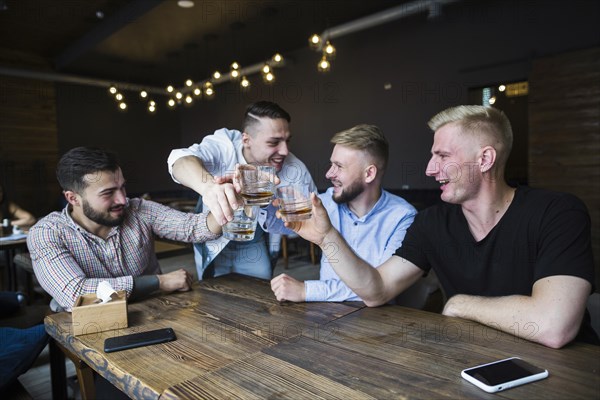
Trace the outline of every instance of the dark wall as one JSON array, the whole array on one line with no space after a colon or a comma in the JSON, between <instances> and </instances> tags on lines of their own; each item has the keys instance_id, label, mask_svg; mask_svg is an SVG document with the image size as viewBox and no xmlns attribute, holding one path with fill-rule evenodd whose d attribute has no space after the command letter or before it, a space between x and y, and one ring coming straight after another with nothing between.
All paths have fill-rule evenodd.
<instances>
[{"instance_id":1,"label":"dark wall","mask_svg":"<svg viewBox=\"0 0 600 400\"><path fill-rule=\"evenodd\" d=\"M384 184L388 188L434 188L435 183L424 175L432 138L425 122L443 108L468 102L468 88L528 79L533 60L539 57L600 45L600 3L596 1L465 1L445 8L442 19L430 21L423 15L400 20L334 40L338 53L329 74L317 73L316 66L320 55L306 48L285 55L288 65L276 71L277 81L272 87L262 83L259 76L251 76L252 87L243 94L235 84L216 85L216 99L198 101L191 107L169 112L160 98L158 113L151 117L137 101L130 101L130 110L121 114L104 89L58 85L58 128L60 153L76 145L91 144L111 148L119 153L124 164L130 192L159 191L179 188L167 175L166 160L171 148L191 145L220 127L239 128L245 105L265 98L279 103L292 114L292 149L309 167L319 188L329 186L324 177L332 147L328 140L334 133L360 123L374 123L384 130L391 144L391 162ZM387 83L391 84L390 91L383 88Z\"/></svg>"},{"instance_id":2,"label":"dark wall","mask_svg":"<svg viewBox=\"0 0 600 400\"><path fill-rule=\"evenodd\" d=\"M248 103L261 99L275 100L292 114L292 151L308 165L319 188L328 186L324 176L331 149L329 139L334 133L359 123L372 123L380 126L390 139L392 160L384 183L387 188L422 188L435 187L435 183L424 175L432 138L425 122L432 116L446 107L467 103L468 88L528 79L533 60L539 57L599 45L600 5L594 1L559 2L555 1L491 1L485 2L462 2L446 8L442 19L431 21L424 15L401 20L333 40L338 52L331 71L327 74L317 73L318 53L303 49L284 55L288 61L286 67L276 71L277 81L272 87L264 85L258 76L252 76L252 89L242 94L235 84L217 85L217 97L210 101L203 101L191 108L182 111L182 145L188 146L220 127L239 128L243 110ZM391 90L383 89L386 82L391 84Z\"/></svg>"},{"instance_id":3,"label":"dark wall","mask_svg":"<svg viewBox=\"0 0 600 400\"><path fill-rule=\"evenodd\" d=\"M118 154L127 182L128 193L140 193L179 189L179 185L173 182L168 174L166 160L171 149L180 146L180 128L179 111L167 111L164 101L159 106L159 111L154 115L148 114L144 105L135 98L133 93L124 93L129 106L126 112L118 111L117 104L105 89L62 84L57 86L57 100L59 143L59 155L63 154L71 148L79 146L94 146L109 149Z\"/></svg>"}]
</instances>

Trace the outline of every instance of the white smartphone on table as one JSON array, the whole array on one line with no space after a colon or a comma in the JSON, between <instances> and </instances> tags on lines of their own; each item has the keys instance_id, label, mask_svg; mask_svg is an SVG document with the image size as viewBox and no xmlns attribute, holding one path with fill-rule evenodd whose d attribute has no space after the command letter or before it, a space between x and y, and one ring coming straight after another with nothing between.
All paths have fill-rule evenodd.
<instances>
[{"instance_id":1,"label":"white smartphone on table","mask_svg":"<svg viewBox=\"0 0 600 400\"><path fill-rule=\"evenodd\" d=\"M487 392L492 393L502 391L517 386L543 379L549 376L548 371L530 364L517 357L505 359L481 365L466 369L461 372L461 376L466 380Z\"/></svg>"}]
</instances>

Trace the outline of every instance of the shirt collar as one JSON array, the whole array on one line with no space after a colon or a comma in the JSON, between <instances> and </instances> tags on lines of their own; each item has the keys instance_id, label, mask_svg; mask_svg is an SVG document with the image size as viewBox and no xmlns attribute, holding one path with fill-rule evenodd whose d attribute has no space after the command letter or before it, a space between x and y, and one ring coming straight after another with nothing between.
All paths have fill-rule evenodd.
<instances>
[{"instance_id":1,"label":"shirt collar","mask_svg":"<svg viewBox=\"0 0 600 400\"><path fill-rule=\"evenodd\" d=\"M383 207L385 202L387 198L387 193L382 188L381 192L381 196L371 210L361 218L359 218L351 211L346 202L340 205L341 210L346 214L354 221L360 222L364 222L372 215L379 211Z\"/></svg>"}]
</instances>

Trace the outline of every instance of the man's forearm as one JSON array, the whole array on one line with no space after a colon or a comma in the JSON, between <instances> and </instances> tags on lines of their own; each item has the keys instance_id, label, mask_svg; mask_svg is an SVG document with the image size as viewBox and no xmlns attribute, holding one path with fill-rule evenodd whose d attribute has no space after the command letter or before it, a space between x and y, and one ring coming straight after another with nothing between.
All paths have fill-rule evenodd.
<instances>
[{"instance_id":1,"label":"man's forearm","mask_svg":"<svg viewBox=\"0 0 600 400\"><path fill-rule=\"evenodd\" d=\"M320 246L329 263L341 279L349 288L366 302L373 304L384 304L387 300L381 295L386 292L383 289L381 279L376 269L357 256L337 230L331 229L324 239Z\"/></svg>"},{"instance_id":2,"label":"man's forearm","mask_svg":"<svg viewBox=\"0 0 600 400\"><path fill-rule=\"evenodd\" d=\"M177 160L173 165L173 175L180 183L202 195L205 193L208 185L212 184L213 180L212 176L206 169L199 158L192 156L186 156Z\"/></svg>"}]
</instances>

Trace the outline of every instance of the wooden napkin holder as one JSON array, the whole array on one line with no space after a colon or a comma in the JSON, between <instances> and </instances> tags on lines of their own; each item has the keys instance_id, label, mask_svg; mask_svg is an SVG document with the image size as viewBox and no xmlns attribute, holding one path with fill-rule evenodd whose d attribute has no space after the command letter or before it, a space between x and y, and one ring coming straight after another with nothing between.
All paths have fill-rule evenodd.
<instances>
[{"instance_id":1,"label":"wooden napkin holder","mask_svg":"<svg viewBox=\"0 0 600 400\"><path fill-rule=\"evenodd\" d=\"M97 298L95 293L87 294L79 296L75 304L72 308L72 319L73 335L76 336L101 332L109 330L122 329L128 327L127 310L127 304L126 291L122 290L117 292L112 301L105 303L96 303Z\"/></svg>"}]
</instances>

